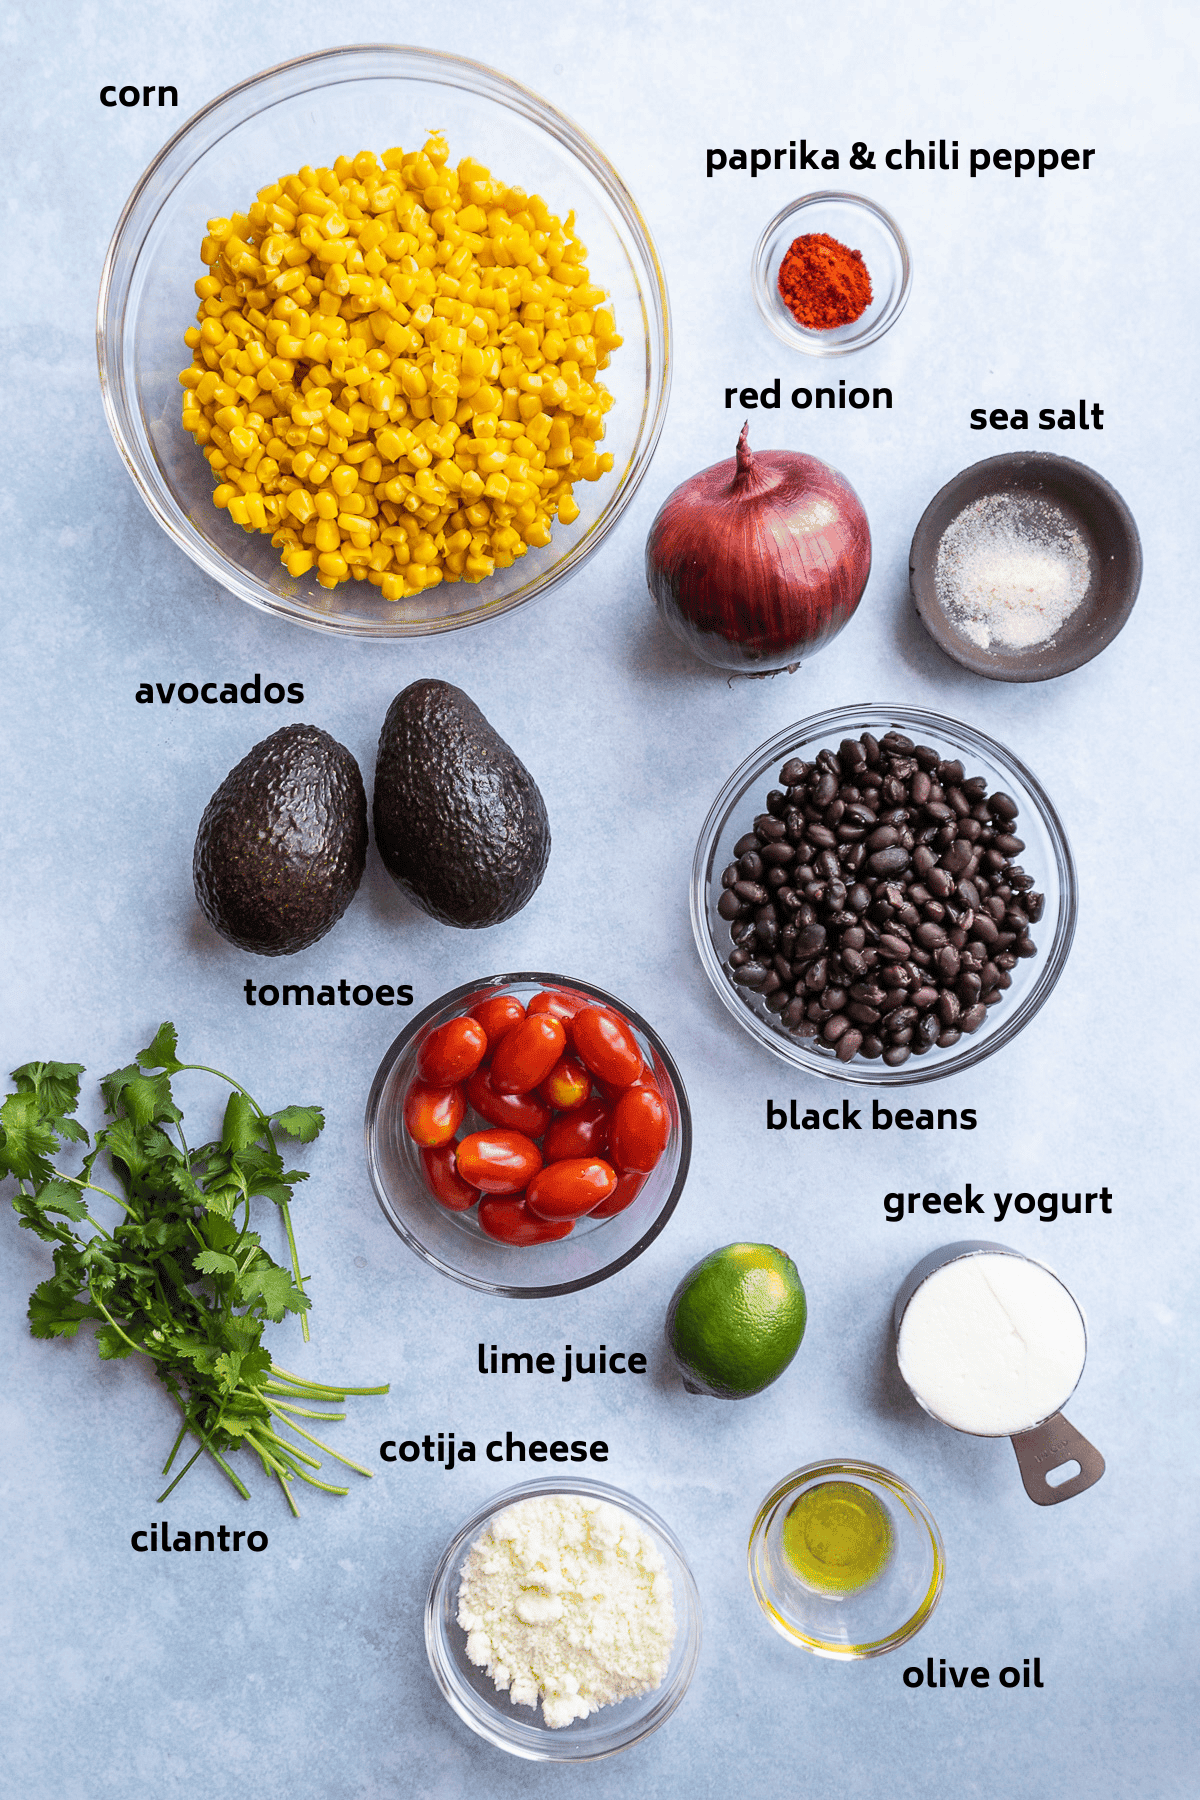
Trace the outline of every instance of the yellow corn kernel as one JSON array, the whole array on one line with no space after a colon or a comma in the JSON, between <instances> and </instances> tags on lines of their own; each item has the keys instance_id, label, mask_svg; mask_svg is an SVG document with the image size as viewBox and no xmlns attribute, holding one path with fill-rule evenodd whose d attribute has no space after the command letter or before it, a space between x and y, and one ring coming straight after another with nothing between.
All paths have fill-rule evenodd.
<instances>
[{"instance_id":1,"label":"yellow corn kernel","mask_svg":"<svg viewBox=\"0 0 1200 1800\"><path fill-rule=\"evenodd\" d=\"M557 510L557 515L560 522L564 524L571 524L578 518L580 508L570 495L560 499Z\"/></svg>"},{"instance_id":2,"label":"yellow corn kernel","mask_svg":"<svg viewBox=\"0 0 1200 1800\"><path fill-rule=\"evenodd\" d=\"M306 524L314 515L315 511L314 501L307 489L300 487L288 494L286 503L288 512L302 524Z\"/></svg>"},{"instance_id":3,"label":"yellow corn kernel","mask_svg":"<svg viewBox=\"0 0 1200 1800\"><path fill-rule=\"evenodd\" d=\"M335 551L322 553L318 558L318 568L324 576L344 579L348 573L348 563L342 555Z\"/></svg>"},{"instance_id":4,"label":"yellow corn kernel","mask_svg":"<svg viewBox=\"0 0 1200 1800\"><path fill-rule=\"evenodd\" d=\"M318 551L323 553L336 552L341 542L340 533L334 519L319 518L313 540Z\"/></svg>"}]
</instances>

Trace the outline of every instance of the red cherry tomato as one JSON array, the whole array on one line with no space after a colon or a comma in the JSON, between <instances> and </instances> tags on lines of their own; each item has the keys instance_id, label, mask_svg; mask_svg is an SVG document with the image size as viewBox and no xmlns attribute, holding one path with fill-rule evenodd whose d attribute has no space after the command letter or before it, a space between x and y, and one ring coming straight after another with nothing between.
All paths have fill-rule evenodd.
<instances>
[{"instance_id":1,"label":"red cherry tomato","mask_svg":"<svg viewBox=\"0 0 1200 1800\"><path fill-rule=\"evenodd\" d=\"M561 1111L569 1111L581 1106L591 1095L592 1075L584 1064L574 1057L567 1055L559 1059L541 1086L540 1093L553 1107Z\"/></svg>"},{"instance_id":2,"label":"red cherry tomato","mask_svg":"<svg viewBox=\"0 0 1200 1800\"><path fill-rule=\"evenodd\" d=\"M520 1094L498 1094L492 1083L490 1065L479 1068L466 1084L466 1096L470 1106L491 1124L520 1132L532 1139L540 1138L551 1122L552 1109L538 1093Z\"/></svg>"},{"instance_id":3,"label":"red cherry tomato","mask_svg":"<svg viewBox=\"0 0 1200 1800\"><path fill-rule=\"evenodd\" d=\"M510 995L498 995L478 1002L470 1008L471 1015L482 1025L490 1045L493 1049L502 1037L525 1017L525 1009L521 1001Z\"/></svg>"},{"instance_id":4,"label":"red cherry tomato","mask_svg":"<svg viewBox=\"0 0 1200 1800\"><path fill-rule=\"evenodd\" d=\"M435 1086L417 1079L410 1084L404 1103L404 1122L410 1137L422 1147L436 1147L446 1144L454 1137L465 1114L466 1102L462 1089L457 1086Z\"/></svg>"},{"instance_id":5,"label":"red cherry tomato","mask_svg":"<svg viewBox=\"0 0 1200 1800\"><path fill-rule=\"evenodd\" d=\"M420 1045L417 1061L417 1072L421 1079L434 1085L446 1086L464 1081L478 1068L488 1050L488 1040L484 1029L479 1021L468 1015L452 1019L437 1029Z\"/></svg>"},{"instance_id":6,"label":"red cherry tomato","mask_svg":"<svg viewBox=\"0 0 1200 1800\"><path fill-rule=\"evenodd\" d=\"M552 989L539 992L528 1001L527 1011L529 1015L548 1014L562 1021L568 1020L591 1003L586 996L562 989Z\"/></svg>"},{"instance_id":7,"label":"red cherry tomato","mask_svg":"<svg viewBox=\"0 0 1200 1800\"><path fill-rule=\"evenodd\" d=\"M617 1173L608 1163L598 1158L565 1159L545 1166L529 1183L525 1196L527 1207L539 1217L556 1220L577 1218L588 1213L610 1197L617 1184Z\"/></svg>"},{"instance_id":8,"label":"red cherry tomato","mask_svg":"<svg viewBox=\"0 0 1200 1800\"><path fill-rule=\"evenodd\" d=\"M547 1164L569 1159L604 1156L607 1150L610 1110L602 1100L591 1100L555 1119L550 1125L543 1142L543 1156Z\"/></svg>"},{"instance_id":9,"label":"red cherry tomato","mask_svg":"<svg viewBox=\"0 0 1200 1800\"><path fill-rule=\"evenodd\" d=\"M522 1246L561 1239L573 1230L573 1220L551 1221L541 1219L529 1211L523 1200L485 1196L479 1204L479 1225L489 1237L507 1244Z\"/></svg>"},{"instance_id":10,"label":"red cherry tomato","mask_svg":"<svg viewBox=\"0 0 1200 1800\"><path fill-rule=\"evenodd\" d=\"M654 1168L667 1144L670 1133L670 1117L662 1097L655 1088L636 1086L625 1091L613 1109L609 1140L609 1156L614 1166L621 1172L636 1170L648 1172Z\"/></svg>"},{"instance_id":11,"label":"red cherry tomato","mask_svg":"<svg viewBox=\"0 0 1200 1800\"><path fill-rule=\"evenodd\" d=\"M542 1082L558 1062L566 1046L566 1036L563 1024L548 1015L540 1014L525 1019L502 1038L491 1063L492 1082L496 1092L526 1094Z\"/></svg>"},{"instance_id":12,"label":"red cherry tomato","mask_svg":"<svg viewBox=\"0 0 1200 1800\"><path fill-rule=\"evenodd\" d=\"M458 1144L456 1158L457 1171L464 1181L488 1194L520 1194L542 1167L542 1155L536 1144L520 1132L498 1129L468 1135Z\"/></svg>"},{"instance_id":13,"label":"red cherry tomato","mask_svg":"<svg viewBox=\"0 0 1200 1800\"><path fill-rule=\"evenodd\" d=\"M462 1179L456 1168L456 1147L450 1143L434 1148L424 1148L419 1152L427 1186L434 1197L443 1206L454 1211L467 1211L480 1199L480 1192Z\"/></svg>"},{"instance_id":14,"label":"red cherry tomato","mask_svg":"<svg viewBox=\"0 0 1200 1800\"><path fill-rule=\"evenodd\" d=\"M616 1187L612 1195L593 1210L589 1216L595 1218L606 1218L614 1216L627 1208L638 1195L648 1179L647 1174L637 1171L629 1171L618 1176Z\"/></svg>"},{"instance_id":15,"label":"red cherry tomato","mask_svg":"<svg viewBox=\"0 0 1200 1800\"><path fill-rule=\"evenodd\" d=\"M570 1029L573 1045L581 1059L598 1079L620 1089L630 1086L640 1077L643 1067L642 1053L628 1024L614 1012L598 1006L587 1006L570 1021Z\"/></svg>"},{"instance_id":16,"label":"red cherry tomato","mask_svg":"<svg viewBox=\"0 0 1200 1800\"><path fill-rule=\"evenodd\" d=\"M641 1073L633 1083L622 1086L599 1080L595 1083L604 1099L612 1106L626 1092L633 1088L650 1088L659 1093L658 1084L649 1066L643 1063Z\"/></svg>"}]
</instances>

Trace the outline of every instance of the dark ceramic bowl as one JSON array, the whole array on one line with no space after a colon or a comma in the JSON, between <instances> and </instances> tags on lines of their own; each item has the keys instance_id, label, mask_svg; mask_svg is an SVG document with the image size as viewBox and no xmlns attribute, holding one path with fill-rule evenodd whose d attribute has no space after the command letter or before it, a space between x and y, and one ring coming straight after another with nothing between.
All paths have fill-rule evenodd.
<instances>
[{"instance_id":1,"label":"dark ceramic bowl","mask_svg":"<svg viewBox=\"0 0 1200 1800\"><path fill-rule=\"evenodd\" d=\"M989 679L1020 682L1047 680L1079 667L1100 653L1122 629L1137 599L1142 569L1141 541L1130 511L1116 490L1093 470L1071 459L1047 453L1017 452L986 459L960 472L933 497L916 528L910 552L910 590L922 622L939 647L962 666ZM966 508L982 498L1001 495L1051 503L1084 541L1090 565L1090 580L1082 599L1050 640L1024 648L982 647L973 641L947 611L938 596L936 574L940 543L947 529Z\"/></svg>"}]
</instances>

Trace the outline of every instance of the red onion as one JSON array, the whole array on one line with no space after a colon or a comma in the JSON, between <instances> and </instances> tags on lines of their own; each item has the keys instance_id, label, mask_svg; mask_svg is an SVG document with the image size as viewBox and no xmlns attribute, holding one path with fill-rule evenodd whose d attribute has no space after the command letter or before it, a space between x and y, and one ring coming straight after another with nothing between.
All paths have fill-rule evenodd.
<instances>
[{"instance_id":1,"label":"red onion","mask_svg":"<svg viewBox=\"0 0 1200 1800\"><path fill-rule=\"evenodd\" d=\"M646 563L650 591L666 623L700 658L727 669L761 673L798 665L804 653L813 653L837 634L857 608L870 573L871 549L868 521L855 492L839 473L813 457L786 451L750 452L747 422L740 435L735 459L714 465L676 488L660 509L647 540Z\"/></svg>"}]
</instances>

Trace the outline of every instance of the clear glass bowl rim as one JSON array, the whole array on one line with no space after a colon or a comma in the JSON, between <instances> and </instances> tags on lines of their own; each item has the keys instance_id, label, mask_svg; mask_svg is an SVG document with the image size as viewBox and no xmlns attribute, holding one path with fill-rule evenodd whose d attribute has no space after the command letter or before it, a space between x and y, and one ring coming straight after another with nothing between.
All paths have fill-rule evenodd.
<instances>
[{"instance_id":1,"label":"clear glass bowl rim","mask_svg":"<svg viewBox=\"0 0 1200 1800\"><path fill-rule=\"evenodd\" d=\"M865 348L883 336L900 317L908 301L912 283L912 264L907 242L897 222L881 205L865 196L841 190L823 190L801 196L781 209L765 227L754 249L751 264L752 286L760 315L779 340L805 354L821 357L842 355ZM880 314L865 333L836 341L832 334L810 331L775 306L767 271L770 247L776 234L795 213L818 204L838 203L865 210L877 218L894 241L899 255L902 274L900 291L895 303Z\"/></svg>"},{"instance_id":2,"label":"clear glass bowl rim","mask_svg":"<svg viewBox=\"0 0 1200 1800\"><path fill-rule=\"evenodd\" d=\"M549 1298L582 1291L611 1277L638 1258L665 1228L683 1192L689 1171L692 1139L691 1111L683 1080L676 1063L657 1032L627 1002L580 978L535 971L477 978L443 994L407 1024L386 1051L378 1067L369 1092L364 1123L368 1171L375 1196L389 1224L413 1252L442 1275L479 1291L519 1299ZM595 1273L569 1281L532 1286L479 1280L447 1265L401 1225L384 1199L374 1143L383 1093L392 1071L418 1033L435 1015L487 989L500 990L517 982L574 989L621 1013L650 1041L666 1069L674 1087L680 1118L679 1163L669 1192L638 1241Z\"/></svg>"},{"instance_id":3,"label":"clear glass bowl rim","mask_svg":"<svg viewBox=\"0 0 1200 1800\"><path fill-rule=\"evenodd\" d=\"M454 1535L439 1560L430 1584L424 1615L425 1643L430 1666L439 1690L461 1720L493 1745L529 1760L580 1762L601 1760L644 1739L663 1724L681 1703L698 1665L702 1636L700 1595L685 1551L672 1530L648 1504L617 1488L586 1477L547 1477L505 1490L477 1510ZM563 1732L514 1717L513 1721L547 1740L545 1748L514 1742L504 1728L500 1702L509 1707L507 1696L498 1690L494 1713L464 1701L441 1647L438 1624L443 1592L471 1538L503 1508L530 1497L570 1493L602 1499L627 1512L664 1542L678 1562L684 1585L684 1608L676 1593L677 1629L686 1633L682 1661L667 1691L652 1690L659 1697L650 1704L652 1717L627 1736L600 1749L555 1753L554 1740L564 1743ZM604 1708L592 1718L603 1719ZM494 1729L486 1729L494 1716Z\"/></svg>"},{"instance_id":4,"label":"clear glass bowl rim","mask_svg":"<svg viewBox=\"0 0 1200 1800\"><path fill-rule=\"evenodd\" d=\"M906 1643L925 1625L940 1601L945 1578L945 1549L939 1528L924 1501L904 1479L878 1465L851 1459L833 1459L806 1464L782 1479L772 1488L759 1507L751 1532L747 1553L750 1581L757 1602L773 1626L782 1636L814 1653L835 1660L863 1660L888 1653ZM868 1644L848 1646L806 1636L784 1620L757 1581L754 1554L756 1543L770 1516L787 1495L819 1479L835 1479L843 1477L865 1478L887 1488L901 1499L927 1529L933 1552L934 1567L926 1594L908 1621L885 1638Z\"/></svg>"},{"instance_id":5,"label":"clear glass bowl rim","mask_svg":"<svg viewBox=\"0 0 1200 1800\"><path fill-rule=\"evenodd\" d=\"M871 702L814 714L780 731L748 755L721 787L701 827L693 862L690 901L693 934L703 967L726 1009L755 1040L798 1070L862 1086L910 1086L936 1080L972 1067L1011 1040L1045 1003L1059 977L1072 944L1078 913L1077 871L1063 824L1042 785L1016 756L982 731L945 715L910 706ZM744 799L743 790L804 743L822 734L848 735L847 727L860 732L884 724L946 738L956 750L977 751L1017 778L1032 797L1054 849L1055 869L1061 900L1053 938L1047 950L1039 946L1039 972L1030 986L1005 1014L1005 1002L999 1008L1000 1022L983 1036L963 1040L949 1052L934 1051L893 1068L866 1062L841 1063L807 1051L776 1033L768 1031L730 983L709 931L707 917L708 868L720 831L733 806Z\"/></svg>"},{"instance_id":6,"label":"clear glass bowl rim","mask_svg":"<svg viewBox=\"0 0 1200 1800\"><path fill-rule=\"evenodd\" d=\"M580 568L592 556L622 516L648 470L664 426L671 383L671 320L665 277L649 227L625 183L594 140L563 113L529 89L483 63L420 46L368 43L330 48L280 62L223 91L188 119L148 164L123 207L105 257L98 293L96 335L101 398L110 433L142 500L160 527L211 579L257 609L308 628L336 635L392 640L456 630L500 616L541 595ZM147 235L165 200L194 161L193 140L203 152L253 116L254 108L237 109L265 84L294 72L295 85L274 96L273 103L341 81L380 78L380 70L354 71L353 62L366 58L398 60L394 78L439 81L482 95L521 114L583 162L634 238L646 268L636 272L647 351L646 388L642 422L629 468L596 522L553 566L503 599L451 618L413 621L348 621L323 617L263 586L195 533L186 533L163 504L147 471L153 460L137 428L138 408L127 393L123 344L128 285ZM662 360L656 395L650 386L656 342ZM322 80L304 79L327 70ZM642 275L652 276L647 294Z\"/></svg>"}]
</instances>

